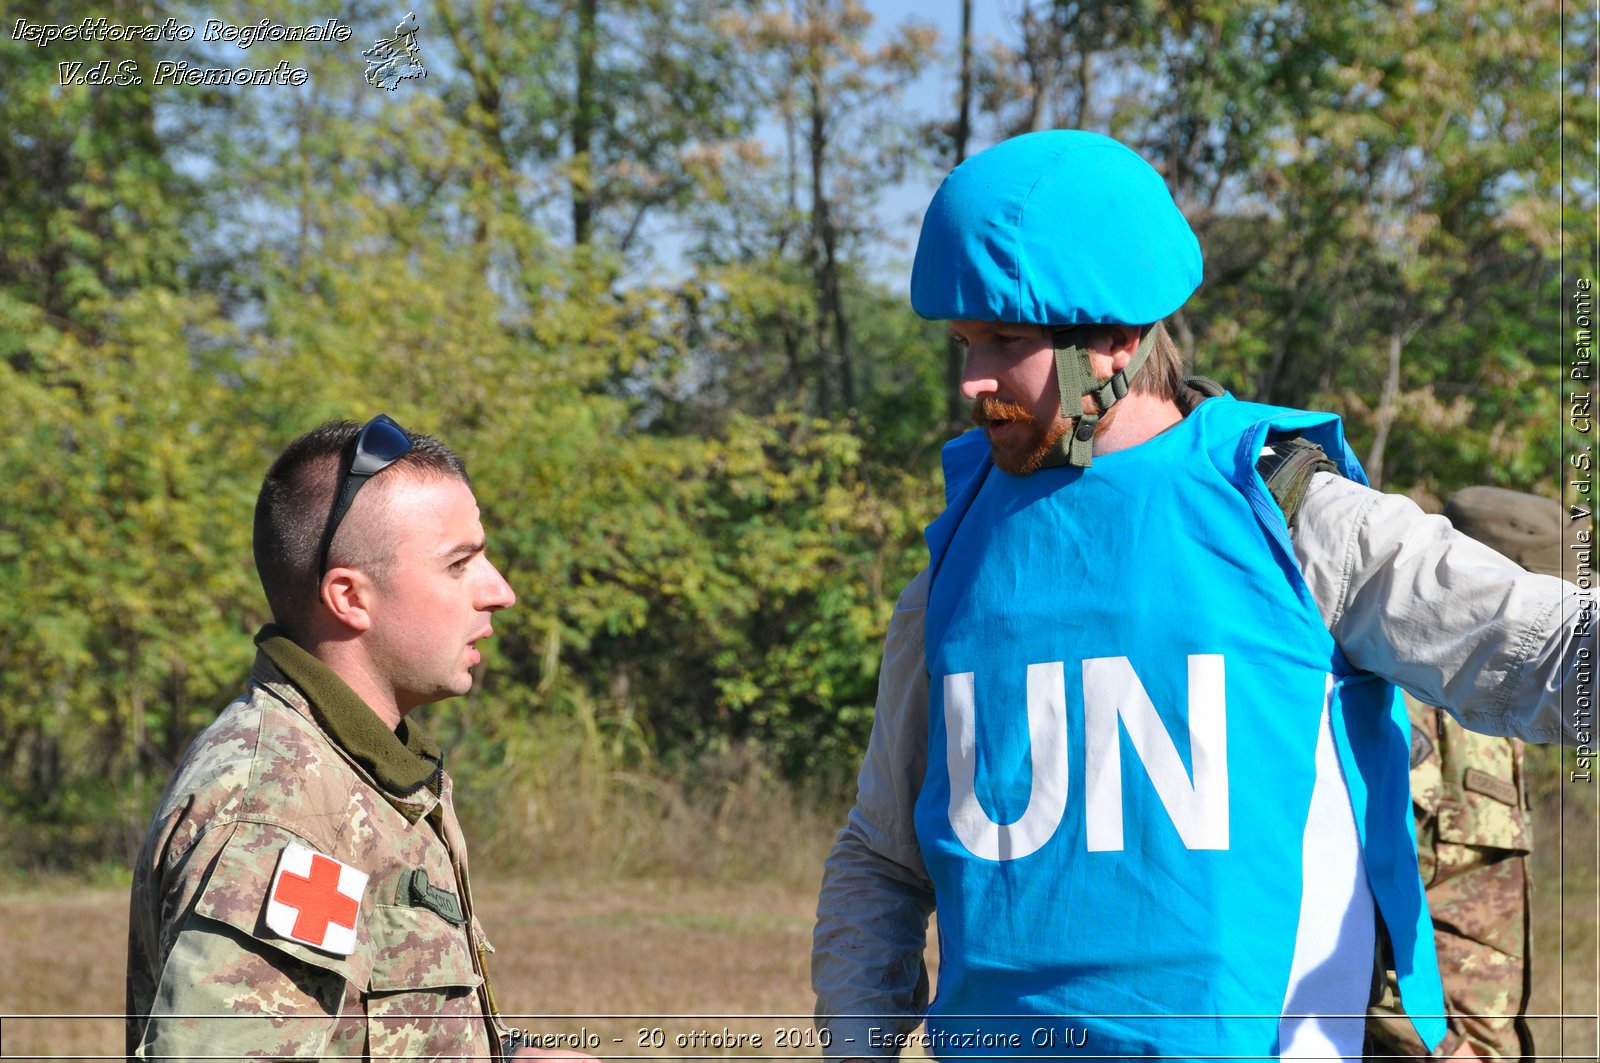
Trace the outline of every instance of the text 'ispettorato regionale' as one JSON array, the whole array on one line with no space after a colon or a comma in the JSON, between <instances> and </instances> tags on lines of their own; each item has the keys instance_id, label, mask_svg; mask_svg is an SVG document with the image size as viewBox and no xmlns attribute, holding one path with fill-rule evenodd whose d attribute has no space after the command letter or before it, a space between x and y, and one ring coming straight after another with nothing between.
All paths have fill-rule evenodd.
<instances>
[{"instance_id":1,"label":"text 'ispettorato regionale'","mask_svg":"<svg viewBox=\"0 0 1600 1063\"><path fill-rule=\"evenodd\" d=\"M10 36L41 48L60 42L136 42L151 43L195 41L197 27L183 24L171 17L156 23L115 23L104 17L87 17L74 23L53 23L16 19ZM239 24L208 18L198 31L198 41L228 43L246 50L259 43L306 42L348 42L353 31L337 17L316 23L293 25L263 19L258 22ZM156 63L151 82L156 85L304 85L310 76L307 70L282 61L271 67L200 67L186 61L161 60ZM143 84L145 79L138 60L129 59L114 62L108 59L96 63L64 62L57 65L60 85L121 86Z\"/></svg>"}]
</instances>

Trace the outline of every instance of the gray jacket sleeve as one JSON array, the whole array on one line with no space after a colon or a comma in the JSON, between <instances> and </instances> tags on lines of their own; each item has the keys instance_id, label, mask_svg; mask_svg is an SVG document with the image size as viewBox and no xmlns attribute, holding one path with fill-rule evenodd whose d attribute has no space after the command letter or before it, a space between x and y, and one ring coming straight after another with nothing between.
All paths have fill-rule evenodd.
<instances>
[{"instance_id":1,"label":"gray jacket sleeve","mask_svg":"<svg viewBox=\"0 0 1600 1063\"><path fill-rule=\"evenodd\" d=\"M917 1027L928 1000L928 978L923 958L933 895L914 832L913 809L926 761L928 688L923 649L923 627L928 581L925 569L903 591L888 628L872 732L859 778L857 800L825 863L811 960L817 1026L830 1039L824 1053L831 1059L898 1056L897 1040Z\"/></svg>"},{"instance_id":2,"label":"gray jacket sleeve","mask_svg":"<svg viewBox=\"0 0 1600 1063\"><path fill-rule=\"evenodd\" d=\"M1423 702L1445 708L1471 730L1545 743L1588 744L1591 738L1596 648L1592 594L1556 577L1529 572L1493 550L1454 530L1445 517L1428 515L1404 496L1381 493L1325 472L1316 476L1303 502L1294 535L1295 554L1324 621L1352 666L1386 677Z\"/></svg>"}]
</instances>

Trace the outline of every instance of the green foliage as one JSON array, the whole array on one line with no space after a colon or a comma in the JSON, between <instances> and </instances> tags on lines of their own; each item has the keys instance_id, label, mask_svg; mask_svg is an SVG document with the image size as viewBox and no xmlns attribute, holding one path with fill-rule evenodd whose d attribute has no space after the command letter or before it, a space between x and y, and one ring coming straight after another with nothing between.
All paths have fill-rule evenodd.
<instances>
[{"instance_id":1,"label":"green foliage","mask_svg":"<svg viewBox=\"0 0 1600 1063\"><path fill-rule=\"evenodd\" d=\"M1198 365L1248 398L1339 411L1374 480L1433 499L1474 482L1557 492L1560 350L1553 344L1561 262L1560 131L1551 118L1577 98L1558 67L1563 24L1560 4L1399 5L1363 0L1307 5L1257 0L1221 0L1210 4L1154 3L1136 20L1110 5L1060 0L1028 6L1025 22L1058 48L1025 41L991 59L988 99L1002 128L1035 127L1052 103L1138 146L1161 168L1207 250L1207 283L1173 323ZM1571 201L1594 203L1592 181L1569 190ZM1051 63L1050 54L1077 50L1076 64Z\"/></svg>"},{"instance_id":2,"label":"green foliage","mask_svg":"<svg viewBox=\"0 0 1600 1063\"><path fill-rule=\"evenodd\" d=\"M545 0L436 6L419 14L428 77L388 94L364 85L358 47L390 28L394 10L356 4L350 45L288 44L181 54L161 46L83 45L72 58L296 63L312 73L303 90L108 90L58 84L60 51L0 39L0 416L10 428L0 445L0 804L11 848L36 861L95 861L128 844L187 741L240 686L265 609L248 554L253 497L267 464L288 441L325 419L388 413L467 455L495 559L516 589L471 697L428 711L425 725L445 735L483 827L509 844L552 844L572 818L632 809L638 838L704 804L724 824L735 797L793 787L831 801L845 791L870 727L880 642L897 592L924 559L920 531L940 505L936 455L944 435L943 326L914 318L898 284L876 275L878 194L906 174L943 165L897 93L937 56L933 33L912 23L873 38L869 10L853 0ZM1064 3L1021 4L1018 39L981 55L978 99L994 134L1074 121L1128 138L1161 164L1207 248L1208 282L1173 325L1202 368L1249 396L1340 410L1391 486L1434 497L1472 481L1554 490L1558 279L1592 264L1594 188L1571 159L1583 108L1567 107L1565 179L1559 102L1593 98L1591 66L1560 62L1557 4L1393 5L1371 1ZM299 0L237 15L306 24L328 14ZM1565 22L1570 54L1594 47L1591 15Z\"/></svg>"}]
</instances>

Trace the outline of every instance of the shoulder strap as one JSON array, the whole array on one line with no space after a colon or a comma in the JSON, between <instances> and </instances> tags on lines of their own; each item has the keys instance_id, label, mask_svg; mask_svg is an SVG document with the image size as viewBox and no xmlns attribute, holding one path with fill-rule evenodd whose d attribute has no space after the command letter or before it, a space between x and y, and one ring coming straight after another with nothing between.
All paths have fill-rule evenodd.
<instances>
[{"instance_id":1,"label":"shoulder strap","mask_svg":"<svg viewBox=\"0 0 1600 1063\"><path fill-rule=\"evenodd\" d=\"M1318 444L1298 435L1289 435L1271 440L1264 448L1255 466L1284 515L1288 526L1292 529L1295 525L1300 506L1313 476L1322 470L1342 476L1337 465ZM1198 375L1184 377L1177 399L1181 412L1187 417L1204 401L1226 394L1225 388L1213 379Z\"/></svg>"},{"instance_id":2,"label":"shoulder strap","mask_svg":"<svg viewBox=\"0 0 1600 1063\"><path fill-rule=\"evenodd\" d=\"M1191 375L1183 379L1176 400L1182 414L1186 417L1202 402L1210 398L1219 397L1227 393L1221 384L1208 377L1197 375Z\"/></svg>"},{"instance_id":3,"label":"shoulder strap","mask_svg":"<svg viewBox=\"0 0 1600 1063\"><path fill-rule=\"evenodd\" d=\"M1313 476L1324 471L1339 474L1338 466L1328 457L1320 446L1301 436L1291 436L1270 441L1264 448L1255 466L1284 515L1288 526L1294 528L1300 507Z\"/></svg>"}]
</instances>

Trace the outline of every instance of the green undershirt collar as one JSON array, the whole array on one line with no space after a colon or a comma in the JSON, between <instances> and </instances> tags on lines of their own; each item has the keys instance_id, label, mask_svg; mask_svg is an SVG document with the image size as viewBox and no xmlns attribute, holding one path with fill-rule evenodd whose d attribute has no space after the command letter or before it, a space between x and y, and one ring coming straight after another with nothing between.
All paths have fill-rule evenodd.
<instances>
[{"instance_id":1,"label":"green undershirt collar","mask_svg":"<svg viewBox=\"0 0 1600 1063\"><path fill-rule=\"evenodd\" d=\"M409 797L425 787L439 793L443 754L430 738L403 718L393 732L333 670L291 640L276 625L268 624L256 635L255 644L306 697L312 715L324 732L384 788L396 797Z\"/></svg>"}]
</instances>

